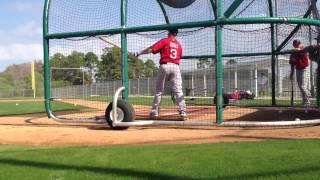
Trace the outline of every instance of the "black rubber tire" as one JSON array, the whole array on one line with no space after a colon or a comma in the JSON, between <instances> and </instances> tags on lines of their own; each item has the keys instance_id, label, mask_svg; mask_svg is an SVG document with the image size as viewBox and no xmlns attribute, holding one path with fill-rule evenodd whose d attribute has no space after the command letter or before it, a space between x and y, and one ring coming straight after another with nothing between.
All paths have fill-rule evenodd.
<instances>
[{"instance_id":1,"label":"black rubber tire","mask_svg":"<svg viewBox=\"0 0 320 180\"><path fill-rule=\"evenodd\" d=\"M133 122L135 119L135 112L132 106L127 102L123 100L119 99L117 102L117 108L119 108L122 110L123 114L123 119L120 121L123 122ZM111 102L106 109L105 113L105 117L108 124L113 130L124 130L130 128L128 127L114 127L112 121L111 117L112 107L113 102Z\"/></svg>"}]
</instances>

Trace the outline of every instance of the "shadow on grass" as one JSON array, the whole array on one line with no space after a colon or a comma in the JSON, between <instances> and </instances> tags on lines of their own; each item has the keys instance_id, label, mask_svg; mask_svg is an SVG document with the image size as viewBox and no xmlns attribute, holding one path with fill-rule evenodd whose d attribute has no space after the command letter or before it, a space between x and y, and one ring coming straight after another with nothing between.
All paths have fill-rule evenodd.
<instances>
[{"instance_id":1,"label":"shadow on grass","mask_svg":"<svg viewBox=\"0 0 320 180\"><path fill-rule=\"evenodd\" d=\"M151 172L128 169L124 169L108 167L99 167L87 166L67 165L54 163L40 162L30 161L24 160L2 159L0 159L0 164L7 165L16 166L20 166L24 167L27 166L40 169L53 170L67 170L83 172L87 171L88 172L107 175L115 175L133 178L158 179L181 179L190 180L195 178L190 178L183 176L179 176L164 174L163 173Z\"/></svg>"},{"instance_id":2,"label":"shadow on grass","mask_svg":"<svg viewBox=\"0 0 320 180\"><path fill-rule=\"evenodd\" d=\"M149 172L141 170L123 169L119 168L105 167L81 166L75 165L67 165L54 163L40 162L31 161L25 160L0 159L0 164L7 165L16 166L20 166L24 167L27 166L40 169L53 170L67 170L83 172L85 171L93 173L108 175L110 174L120 176L133 178L150 179L185 179L183 180L201 179L205 178L206 179L221 180L244 179L252 179L273 177L286 176L302 174L306 174L320 172L320 166L307 166L299 168L295 168L262 172L258 172L242 174L238 175L230 175L220 176L218 175L214 177L193 178L185 176L172 175L156 172Z\"/></svg>"},{"instance_id":3,"label":"shadow on grass","mask_svg":"<svg viewBox=\"0 0 320 180\"><path fill-rule=\"evenodd\" d=\"M269 137L255 136L250 136L234 135L224 135L220 137L226 138L230 138L243 139L247 139L262 140L291 140L298 139L298 137L293 137L289 138L283 137L276 137L278 135L273 136L275 137Z\"/></svg>"}]
</instances>

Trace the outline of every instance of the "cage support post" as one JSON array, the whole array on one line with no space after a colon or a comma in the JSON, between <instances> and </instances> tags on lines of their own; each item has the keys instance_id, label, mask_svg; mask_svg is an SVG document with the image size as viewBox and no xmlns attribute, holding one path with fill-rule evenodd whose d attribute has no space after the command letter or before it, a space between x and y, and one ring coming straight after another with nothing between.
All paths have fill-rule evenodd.
<instances>
[{"instance_id":1,"label":"cage support post","mask_svg":"<svg viewBox=\"0 0 320 180\"><path fill-rule=\"evenodd\" d=\"M316 84L317 82L316 89L316 101L317 107L320 107L320 77L319 79L320 73L319 65L320 61L320 57L318 54L317 59L317 69L316 73L317 77ZM310 0L311 9L313 17L319 21L320 17L317 7L317 0ZM320 43L320 29L317 25L316 29L317 31L317 45L319 45Z\"/></svg>"},{"instance_id":2,"label":"cage support post","mask_svg":"<svg viewBox=\"0 0 320 180\"><path fill-rule=\"evenodd\" d=\"M311 60L310 63L310 67L309 65L310 74L310 78L309 80L310 84L311 88L310 86L311 90L310 88L311 97L314 97L315 96L314 87L315 89L314 83L314 79L313 68L313 64ZM311 28L309 25L308 29L309 43L309 45L312 45L312 35Z\"/></svg>"},{"instance_id":3,"label":"cage support post","mask_svg":"<svg viewBox=\"0 0 320 180\"><path fill-rule=\"evenodd\" d=\"M216 104L216 120L218 124L222 124L223 122L223 96L222 91L223 87L223 73L222 54L222 24L220 24L220 21L222 17L222 0L217 0L216 3L217 11L216 9L218 19L218 23L215 28L216 34L216 81L216 95L217 99Z\"/></svg>"},{"instance_id":4,"label":"cage support post","mask_svg":"<svg viewBox=\"0 0 320 180\"><path fill-rule=\"evenodd\" d=\"M48 29L49 10L50 4L50 0L45 0L43 15L43 39L44 59L44 87L45 105L45 109L48 117L50 118L54 117L52 113L51 109L50 96L51 98L50 91L51 86L50 83L50 76L49 57L49 39L45 36L47 36L49 30Z\"/></svg>"},{"instance_id":5,"label":"cage support post","mask_svg":"<svg viewBox=\"0 0 320 180\"><path fill-rule=\"evenodd\" d=\"M276 104L276 57L275 53L276 49L276 43L275 28L274 23L270 23L271 29L271 49L272 53L271 62L272 80L272 106L275 106ZM269 12L271 17L274 17L273 9L273 5L272 0L268 0L269 8Z\"/></svg>"},{"instance_id":6,"label":"cage support post","mask_svg":"<svg viewBox=\"0 0 320 180\"><path fill-rule=\"evenodd\" d=\"M129 86L128 67L128 56L127 37L127 33L123 31L121 33L121 51L122 69L122 84L125 88L122 94L122 98L126 100L128 100L129 92L128 93L129 87ZM122 0L121 3L121 27L122 29L126 28L127 22L127 0Z\"/></svg>"}]
</instances>

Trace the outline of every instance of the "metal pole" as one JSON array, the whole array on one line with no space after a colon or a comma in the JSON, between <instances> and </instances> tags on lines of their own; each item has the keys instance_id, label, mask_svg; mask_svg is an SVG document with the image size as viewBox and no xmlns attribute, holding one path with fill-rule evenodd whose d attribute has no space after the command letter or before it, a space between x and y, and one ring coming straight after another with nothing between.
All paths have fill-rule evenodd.
<instances>
[{"instance_id":1,"label":"metal pole","mask_svg":"<svg viewBox=\"0 0 320 180\"><path fill-rule=\"evenodd\" d=\"M311 86L310 89L311 97L314 97L315 96L314 87L313 77L314 79L313 74L313 65L312 61L310 61L310 65L309 69L310 73L309 81ZM311 33L311 29L310 25L308 29L309 31L309 45L312 45L312 37Z\"/></svg>"},{"instance_id":2,"label":"metal pole","mask_svg":"<svg viewBox=\"0 0 320 180\"><path fill-rule=\"evenodd\" d=\"M46 37L48 33L48 24L49 14L50 0L45 0L43 14L43 40L44 58L44 84L45 90L44 94L45 98L45 108L47 115L49 118L54 117L52 113L51 105L50 100L51 97L50 92L51 85L50 82L50 76L49 57L49 39L47 38Z\"/></svg>"},{"instance_id":3,"label":"metal pole","mask_svg":"<svg viewBox=\"0 0 320 180\"><path fill-rule=\"evenodd\" d=\"M272 55L271 62L272 80L272 104L273 106L276 105L276 57L275 53L276 49L276 40L275 31L275 27L273 23L271 23L271 45ZM269 6L269 10L271 18L272 17L274 16L273 9L273 5L272 0L268 0Z\"/></svg>"},{"instance_id":4,"label":"metal pole","mask_svg":"<svg viewBox=\"0 0 320 180\"><path fill-rule=\"evenodd\" d=\"M258 90L258 76L257 65L255 65L254 73L255 87L255 93L257 97L259 96L258 93L259 93Z\"/></svg>"},{"instance_id":5,"label":"metal pole","mask_svg":"<svg viewBox=\"0 0 320 180\"><path fill-rule=\"evenodd\" d=\"M140 95L140 77L139 75L138 81L137 90L137 94Z\"/></svg>"},{"instance_id":6,"label":"metal pole","mask_svg":"<svg viewBox=\"0 0 320 180\"><path fill-rule=\"evenodd\" d=\"M122 98L126 100L128 100L128 99L129 91L128 93L129 84L128 79L129 81L128 70L128 58L127 33L123 32L121 32L121 50L122 68L122 84L125 88L125 89L122 94ZM125 29L127 24L127 0L122 0L121 3L121 25L122 29Z\"/></svg>"},{"instance_id":7,"label":"metal pole","mask_svg":"<svg viewBox=\"0 0 320 180\"><path fill-rule=\"evenodd\" d=\"M85 90L84 77L84 70L82 67L82 82L83 80L82 84L82 87L83 91L82 89L83 93L82 92L83 96L84 98L85 96L85 92L84 94Z\"/></svg>"},{"instance_id":8,"label":"metal pole","mask_svg":"<svg viewBox=\"0 0 320 180\"><path fill-rule=\"evenodd\" d=\"M218 24L215 28L216 32L216 77L216 95L217 99L216 108L216 120L218 124L222 124L223 122L223 96L222 92L223 80L223 73L222 54L222 48L223 44L222 39L222 26L220 23L222 16L222 0L218 0L216 1L217 11L216 9L217 15L217 20Z\"/></svg>"},{"instance_id":9,"label":"metal pole","mask_svg":"<svg viewBox=\"0 0 320 180\"><path fill-rule=\"evenodd\" d=\"M234 73L234 89L237 90L238 88L238 77L237 68Z\"/></svg>"},{"instance_id":10,"label":"metal pole","mask_svg":"<svg viewBox=\"0 0 320 180\"><path fill-rule=\"evenodd\" d=\"M227 18L223 19L221 18L216 21L212 20L204 21L190 22L180 23L166 24L132 27L120 28L110 29L94 30L90 31L86 31L55 33L50 33L45 36L46 39L58 39L76 37L91 36L95 36L109 34L129 33L144 32L152 31L167 30L175 28L178 29L183 29L201 27L211 27L215 26L219 24L221 25L244 24L268 24L272 23L283 24L283 23L294 24L313 25L318 26L320 25L320 20L302 18L288 17L250 17L242 18Z\"/></svg>"},{"instance_id":11,"label":"metal pole","mask_svg":"<svg viewBox=\"0 0 320 180\"><path fill-rule=\"evenodd\" d=\"M192 72L191 79L191 93L193 97L194 95L194 75ZM189 95L190 95L190 94L189 93Z\"/></svg>"},{"instance_id":12,"label":"metal pole","mask_svg":"<svg viewBox=\"0 0 320 180\"><path fill-rule=\"evenodd\" d=\"M204 95L206 98L207 94L207 84L206 80L207 82L206 75L206 71L203 75L203 81L204 85L203 83L204 89Z\"/></svg>"},{"instance_id":13,"label":"metal pole","mask_svg":"<svg viewBox=\"0 0 320 180\"><path fill-rule=\"evenodd\" d=\"M147 81L147 94L149 97L150 93L150 78L148 78Z\"/></svg>"},{"instance_id":14,"label":"metal pole","mask_svg":"<svg viewBox=\"0 0 320 180\"><path fill-rule=\"evenodd\" d=\"M274 56L276 57L277 72L277 76L278 92L278 96L281 96L283 87L282 84L281 67L281 62L279 61L279 57L278 55ZM274 24L275 32L275 38L276 50L278 47L278 24ZM277 0L274 0L274 16L277 17L278 15L278 4Z\"/></svg>"},{"instance_id":15,"label":"metal pole","mask_svg":"<svg viewBox=\"0 0 320 180\"><path fill-rule=\"evenodd\" d=\"M319 66L320 60L320 56L318 56L317 59L317 71L316 75L317 79L316 78L317 82L316 80L317 85L316 90L316 97L317 107L320 107L320 77L319 79L320 75L320 70ZM311 0L310 3L311 1L311 6L313 17L314 18L319 21L320 16L317 8L316 1L317 0ZM317 45L319 45L320 43L320 27L316 27L317 33L318 33L317 36Z\"/></svg>"},{"instance_id":16,"label":"metal pole","mask_svg":"<svg viewBox=\"0 0 320 180\"><path fill-rule=\"evenodd\" d=\"M253 71L252 66L250 66L250 83L249 90L251 90L252 92L253 86L254 75Z\"/></svg>"}]
</instances>

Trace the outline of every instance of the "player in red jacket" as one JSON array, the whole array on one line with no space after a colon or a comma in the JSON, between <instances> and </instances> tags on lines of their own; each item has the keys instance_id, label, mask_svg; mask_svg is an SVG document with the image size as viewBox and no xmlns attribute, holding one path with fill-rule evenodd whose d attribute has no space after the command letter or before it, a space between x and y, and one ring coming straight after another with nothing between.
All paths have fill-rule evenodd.
<instances>
[{"instance_id":1,"label":"player in red jacket","mask_svg":"<svg viewBox=\"0 0 320 180\"><path fill-rule=\"evenodd\" d=\"M295 70L296 72L296 79L298 86L300 90L303 101L303 104L306 106L310 105L310 103L307 91L306 84L307 86L306 74L306 70L309 64L308 55L308 53L303 49L305 48L301 41L296 39L296 40L293 41L293 47L301 52L302 53L296 53L291 55L290 57L289 64L291 65L290 80L293 80L293 75Z\"/></svg>"},{"instance_id":2,"label":"player in red jacket","mask_svg":"<svg viewBox=\"0 0 320 180\"><path fill-rule=\"evenodd\" d=\"M179 30L169 30L168 37L162 39L150 47L147 48L138 53L137 56L150 53L157 54L155 53L160 53L161 57L159 63L160 64L159 71L157 77L156 89L156 93L154 97L152 108L150 114L151 118L157 118L159 115L159 106L161 101L161 97L163 94L166 86L170 83L171 85L170 87L175 95L177 102L178 107L179 105L179 113L183 120L187 120L186 106L182 89L182 81L181 74L179 66L182 53L182 49L181 45L175 37L177 36Z\"/></svg>"}]
</instances>

